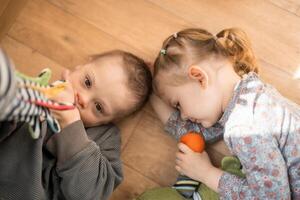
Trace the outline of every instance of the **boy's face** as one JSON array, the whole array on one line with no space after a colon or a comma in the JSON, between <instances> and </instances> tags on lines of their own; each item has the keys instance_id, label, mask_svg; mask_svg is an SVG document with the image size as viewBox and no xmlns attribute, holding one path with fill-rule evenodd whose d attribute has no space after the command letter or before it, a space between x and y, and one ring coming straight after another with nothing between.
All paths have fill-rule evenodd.
<instances>
[{"instance_id":1,"label":"boy's face","mask_svg":"<svg viewBox=\"0 0 300 200\"><path fill-rule=\"evenodd\" d=\"M112 121L120 111L129 109L132 106L130 101L133 97L128 88L126 78L127 78L120 61L114 60L110 58L104 58L96 63L91 63L81 66L76 67L74 71L70 73L70 81L73 87L75 95L75 103L80 113L81 119L86 127L91 127L107 123Z\"/></svg>"}]
</instances>

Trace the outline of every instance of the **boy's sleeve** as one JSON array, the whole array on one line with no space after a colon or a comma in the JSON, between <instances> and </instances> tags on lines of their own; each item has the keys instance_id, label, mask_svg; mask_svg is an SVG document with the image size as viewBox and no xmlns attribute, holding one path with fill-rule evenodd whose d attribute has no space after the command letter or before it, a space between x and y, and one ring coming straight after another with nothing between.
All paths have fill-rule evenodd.
<instances>
[{"instance_id":1,"label":"boy's sleeve","mask_svg":"<svg viewBox=\"0 0 300 200\"><path fill-rule=\"evenodd\" d=\"M228 142L231 145L235 155L240 159L246 178L241 178L235 175L224 172L219 181L218 190L221 199L290 199L290 192L288 175L285 161L278 146L277 141L271 135L265 134L260 134L248 128L244 128L236 127L229 130L231 136Z\"/></svg>"},{"instance_id":2,"label":"boy's sleeve","mask_svg":"<svg viewBox=\"0 0 300 200\"><path fill-rule=\"evenodd\" d=\"M165 125L165 131L167 132L178 140L180 139L180 137L190 131L192 131L201 132L204 138L207 143L213 143L223 138L223 130L222 126L217 123L212 127L207 129L202 126L201 124L195 123L192 122L188 120L186 121L181 119L179 110L175 110L177 111L173 112L168 120Z\"/></svg>"},{"instance_id":3,"label":"boy's sleeve","mask_svg":"<svg viewBox=\"0 0 300 200\"><path fill-rule=\"evenodd\" d=\"M120 149L121 143L119 131L115 126L107 128L101 135L101 140L98 132L98 137L95 138L95 141L89 139L85 129L81 120L80 120L68 126L59 133L51 137L47 142L46 147L57 159L56 172L60 178L60 188L65 198L74 200L78 199L82 200L87 199L97 199L106 200L111 194L118 184L119 185L122 180L122 172L120 156ZM105 134L105 140L103 140L103 134ZM93 129L95 132L97 129Z\"/></svg>"}]
</instances>

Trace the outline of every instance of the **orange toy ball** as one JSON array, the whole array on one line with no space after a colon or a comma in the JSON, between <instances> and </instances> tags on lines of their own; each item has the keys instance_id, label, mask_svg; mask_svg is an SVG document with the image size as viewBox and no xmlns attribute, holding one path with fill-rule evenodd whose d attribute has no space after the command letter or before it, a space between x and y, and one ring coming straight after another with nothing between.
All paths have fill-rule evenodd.
<instances>
[{"instance_id":1,"label":"orange toy ball","mask_svg":"<svg viewBox=\"0 0 300 200\"><path fill-rule=\"evenodd\" d=\"M180 142L185 144L186 145L195 152L199 152L199 153L203 152L203 151L205 147L205 142L203 138L199 133L194 132L190 132L184 135L180 138Z\"/></svg>"}]
</instances>

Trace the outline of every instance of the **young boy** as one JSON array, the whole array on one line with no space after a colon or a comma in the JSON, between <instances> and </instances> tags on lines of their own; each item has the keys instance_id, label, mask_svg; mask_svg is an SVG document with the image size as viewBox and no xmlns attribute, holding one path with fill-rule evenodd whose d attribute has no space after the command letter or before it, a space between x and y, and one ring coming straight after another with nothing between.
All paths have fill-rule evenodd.
<instances>
[{"instance_id":1,"label":"young boy","mask_svg":"<svg viewBox=\"0 0 300 200\"><path fill-rule=\"evenodd\" d=\"M120 155L120 134L118 128L111 123L141 108L147 100L151 89L151 74L143 60L129 53L117 50L95 56L90 62L82 66L78 66L73 72L65 72L63 77L68 84L66 90L60 93L54 100L72 102L76 105L76 109L65 111L51 111L61 126L61 132L54 134L44 121L41 128L41 137L35 140L30 137L27 124L4 121L0 122L0 199L98 199L107 200L113 190L122 180L122 173ZM14 97L10 91L4 96L0 96L0 113L5 109L1 106L7 105ZM4 79L2 74L0 81Z\"/></svg>"}]
</instances>

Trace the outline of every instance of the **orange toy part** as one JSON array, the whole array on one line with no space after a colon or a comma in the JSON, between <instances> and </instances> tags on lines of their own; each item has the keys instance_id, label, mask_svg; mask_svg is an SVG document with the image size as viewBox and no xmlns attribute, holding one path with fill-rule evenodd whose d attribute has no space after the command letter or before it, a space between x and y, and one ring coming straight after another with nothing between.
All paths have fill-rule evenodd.
<instances>
[{"instance_id":1,"label":"orange toy part","mask_svg":"<svg viewBox=\"0 0 300 200\"><path fill-rule=\"evenodd\" d=\"M203 152L203 151L205 147L205 142L203 138L199 133L195 132L190 132L184 135L180 138L180 142L184 143L185 144L191 149L195 152L199 152L199 153Z\"/></svg>"}]
</instances>

